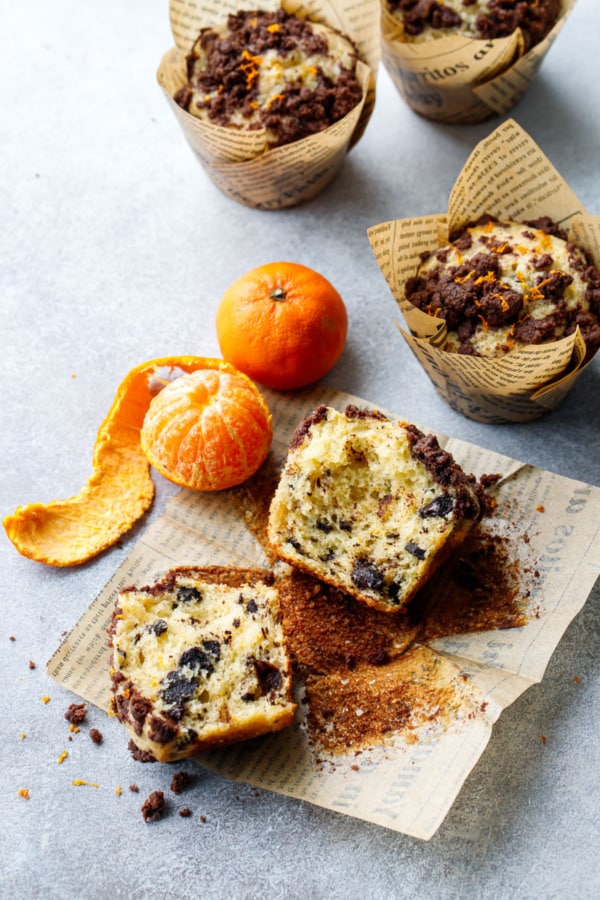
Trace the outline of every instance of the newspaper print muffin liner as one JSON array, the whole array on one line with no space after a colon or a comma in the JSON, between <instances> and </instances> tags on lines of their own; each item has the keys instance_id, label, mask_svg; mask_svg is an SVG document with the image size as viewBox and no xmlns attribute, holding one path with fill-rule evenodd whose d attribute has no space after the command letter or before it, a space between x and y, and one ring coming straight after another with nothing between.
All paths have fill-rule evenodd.
<instances>
[{"instance_id":1,"label":"newspaper print muffin liner","mask_svg":"<svg viewBox=\"0 0 600 900\"><path fill-rule=\"evenodd\" d=\"M450 195L447 214L396 220L374 226L367 230L370 244L382 272L402 313L408 330L398 328L440 395L452 408L469 418L485 423L522 422L536 419L559 405L590 362L580 330L563 339L513 350L501 358L479 358L445 351L446 326L444 321L425 314L406 299L404 287L407 279L415 275L423 252L433 252L447 242L450 235L486 213L501 219L524 221L548 215L587 253L593 265L600 268L600 217L589 216L580 201L528 134L510 118L476 146L459 176Z\"/></svg>"},{"instance_id":2,"label":"newspaper print muffin liner","mask_svg":"<svg viewBox=\"0 0 600 900\"><path fill-rule=\"evenodd\" d=\"M299 205L317 196L338 173L349 150L362 136L374 107L376 74L380 59L379 16L379 0L340 1L316 0L303 3L292 0L280 3L273 0L224 0L220 3L215 0L170 0L169 9L171 28L176 45L164 54L157 72L157 79L188 142L211 181L229 197L246 206L261 209L278 209ZM323 131L285 145L266 150L266 134L264 130L243 131L202 121L181 108L173 98L177 90L187 84L186 57L202 28L216 25L226 19L228 14L246 9L274 11L281 8L308 20L324 23L348 36L357 46L359 57L356 74L363 91L362 101L344 117Z\"/></svg>"},{"instance_id":3,"label":"newspaper print muffin liner","mask_svg":"<svg viewBox=\"0 0 600 900\"><path fill-rule=\"evenodd\" d=\"M472 124L486 120L492 116L505 114L523 97L576 1L562 0L558 20L544 39L526 51L522 32L519 28L511 36L489 40L479 40L456 35L415 43L403 40L403 25L389 11L381 0L382 60L399 93L414 111L429 119L450 124Z\"/></svg>"}]
</instances>

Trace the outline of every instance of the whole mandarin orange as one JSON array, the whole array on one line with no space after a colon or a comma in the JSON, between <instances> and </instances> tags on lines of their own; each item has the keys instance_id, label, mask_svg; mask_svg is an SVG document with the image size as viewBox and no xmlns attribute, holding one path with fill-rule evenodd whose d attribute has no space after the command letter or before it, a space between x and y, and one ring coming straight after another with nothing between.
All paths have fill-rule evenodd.
<instances>
[{"instance_id":1,"label":"whole mandarin orange","mask_svg":"<svg viewBox=\"0 0 600 900\"><path fill-rule=\"evenodd\" d=\"M141 446L149 461L164 477L181 486L200 491L222 490L240 484L257 471L267 457L272 441L273 429L270 411L258 388L249 378L225 362L218 361L219 365L180 376L166 385L152 400L145 416L141 432Z\"/></svg>"},{"instance_id":2,"label":"whole mandarin orange","mask_svg":"<svg viewBox=\"0 0 600 900\"><path fill-rule=\"evenodd\" d=\"M348 320L346 307L340 295L327 279L310 268L292 262L274 262L257 267L243 275L230 286L222 298L216 314L216 330L221 353L226 360L260 384L274 389L295 389L316 381L328 372L341 356L346 343Z\"/></svg>"}]
</instances>

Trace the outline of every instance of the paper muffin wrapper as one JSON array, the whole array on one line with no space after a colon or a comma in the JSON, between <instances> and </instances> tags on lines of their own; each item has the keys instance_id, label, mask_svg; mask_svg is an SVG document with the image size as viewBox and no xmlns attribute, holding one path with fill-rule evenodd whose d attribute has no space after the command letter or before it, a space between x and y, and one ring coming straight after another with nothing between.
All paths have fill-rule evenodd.
<instances>
[{"instance_id":1,"label":"paper muffin wrapper","mask_svg":"<svg viewBox=\"0 0 600 900\"><path fill-rule=\"evenodd\" d=\"M336 2L321 0L274 2L270 0L233 0L170 0L169 9L171 26L176 46L164 54L158 69L157 78L188 142L211 180L224 193L241 204L258 209L278 209L298 205L311 199L323 190L339 171L348 151L361 137L373 110L375 99L376 74L380 59L379 20L379 0L340 0ZM281 8L300 17L332 26L353 40L360 56L356 73L363 92L361 102L343 118L323 131L280 147L268 149L265 130L242 131L203 121L182 109L173 99L175 92L187 83L185 58L202 28L221 23L229 14L245 9L275 10Z\"/></svg>"},{"instance_id":2,"label":"paper muffin wrapper","mask_svg":"<svg viewBox=\"0 0 600 900\"><path fill-rule=\"evenodd\" d=\"M580 331L557 341L515 349L501 358L480 358L445 351L446 326L444 321L426 314L407 300L404 288L407 279L416 274L423 252L433 252L449 240L449 236L486 213L501 219L524 221L549 216L586 252L594 265L600 268L600 217L590 216L576 196L530 136L514 120L510 119L474 148L452 190L446 214L390 221L371 227L368 232L370 244L382 272L402 313L408 330L398 327L406 342L427 373L437 391L455 410L472 419L486 423L521 422L535 419L559 405L590 362Z\"/></svg>"},{"instance_id":3,"label":"paper muffin wrapper","mask_svg":"<svg viewBox=\"0 0 600 900\"><path fill-rule=\"evenodd\" d=\"M524 95L574 5L576 0L562 0L559 16L553 28L543 40L526 51L522 32L519 28L509 37L490 40L478 40L456 35L416 43L403 40L403 27L384 5L382 0L381 26L383 62L400 94L413 110L429 119L450 124L475 124L492 116L506 114Z\"/></svg>"}]
</instances>

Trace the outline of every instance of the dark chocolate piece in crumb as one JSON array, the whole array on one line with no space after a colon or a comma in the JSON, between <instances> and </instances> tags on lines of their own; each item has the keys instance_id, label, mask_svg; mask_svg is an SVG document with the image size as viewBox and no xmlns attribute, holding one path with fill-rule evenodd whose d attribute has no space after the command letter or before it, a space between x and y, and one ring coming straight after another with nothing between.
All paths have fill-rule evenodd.
<instances>
[{"instance_id":1,"label":"dark chocolate piece in crumb","mask_svg":"<svg viewBox=\"0 0 600 900\"><path fill-rule=\"evenodd\" d=\"M69 706L64 715L65 719L74 725L80 724L85 718L87 714L87 708L85 704L76 704L74 703Z\"/></svg>"},{"instance_id":2,"label":"dark chocolate piece in crumb","mask_svg":"<svg viewBox=\"0 0 600 900\"><path fill-rule=\"evenodd\" d=\"M192 781L191 777L187 771L179 771L174 774L171 783L170 788L173 793L178 794L182 792Z\"/></svg>"},{"instance_id":3,"label":"dark chocolate piece in crumb","mask_svg":"<svg viewBox=\"0 0 600 900\"><path fill-rule=\"evenodd\" d=\"M163 791L156 791L152 792L142 805L141 810L143 818L146 823L156 821L161 818L165 810L165 800Z\"/></svg>"}]
</instances>

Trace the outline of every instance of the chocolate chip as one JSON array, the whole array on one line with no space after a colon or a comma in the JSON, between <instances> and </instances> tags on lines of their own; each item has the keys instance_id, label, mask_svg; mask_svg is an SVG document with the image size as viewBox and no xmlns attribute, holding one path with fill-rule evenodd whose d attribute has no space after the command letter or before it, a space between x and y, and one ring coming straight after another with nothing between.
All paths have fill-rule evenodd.
<instances>
[{"instance_id":1,"label":"chocolate chip","mask_svg":"<svg viewBox=\"0 0 600 900\"><path fill-rule=\"evenodd\" d=\"M258 607L254 599L251 598L248 602L246 608L249 613L254 614L258 611Z\"/></svg>"},{"instance_id":2,"label":"chocolate chip","mask_svg":"<svg viewBox=\"0 0 600 900\"><path fill-rule=\"evenodd\" d=\"M281 687L282 681L282 675L279 669L268 661L255 659L253 660L260 687L263 695L278 691Z\"/></svg>"},{"instance_id":3,"label":"chocolate chip","mask_svg":"<svg viewBox=\"0 0 600 900\"><path fill-rule=\"evenodd\" d=\"M197 679L186 676L180 672L176 671L170 671L161 682L164 686L159 694L166 704L173 705L186 702L194 695L197 685Z\"/></svg>"},{"instance_id":4,"label":"chocolate chip","mask_svg":"<svg viewBox=\"0 0 600 900\"><path fill-rule=\"evenodd\" d=\"M148 629L157 636L158 636L166 632L168 627L167 622L163 619L157 619Z\"/></svg>"},{"instance_id":5,"label":"chocolate chip","mask_svg":"<svg viewBox=\"0 0 600 900\"><path fill-rule=\"evenodd\" d=\"M429 503L419 510L419 515L424 518L429 517L444 517L453 509L454 501L447 493L435 498Z\"/></svg>"},{"instance_id":6,"label":"chocolate chip","mask_svg":"<svg viewBox=\"0 0 600 900\"><path fill-rule=\"evenodd\" d=\"M202 601L202 593L197 588L193 587L180 586L177 591L177 598L179 602L186 603L193 601L198 602Z\"/></svg>"},{"instance_id":7,"label":"chocolate chip","mask_svg":"<svg viewBox=\"0 0 600 900\"><path fill-rule=\"evenodd\" d=\"M351 576L352 581L358 589L371 589L377 591L381 591L384 585L384 580L383 573L372 563L364 559L358 559L355 563Z\"/></svg>"},{"instance_id":8,"label":"chocolate chip","mask_svg":"<svg viewBox=\"0 0 600 900\"><path fill-rule=\"evenodd\" d=\"M406 551L420 560L425 559L425 551L423 549L413 542L409 542L405 547Z\"/></svg>"}]
</instances>

